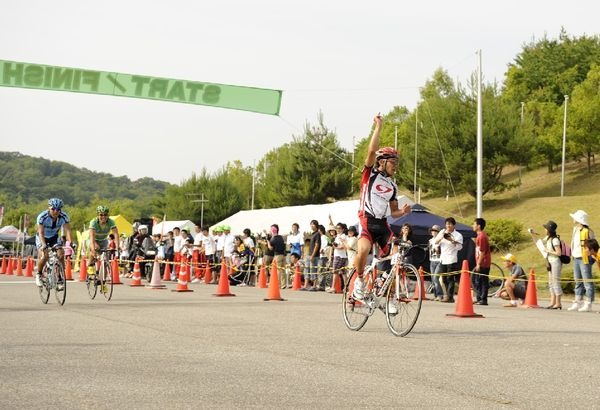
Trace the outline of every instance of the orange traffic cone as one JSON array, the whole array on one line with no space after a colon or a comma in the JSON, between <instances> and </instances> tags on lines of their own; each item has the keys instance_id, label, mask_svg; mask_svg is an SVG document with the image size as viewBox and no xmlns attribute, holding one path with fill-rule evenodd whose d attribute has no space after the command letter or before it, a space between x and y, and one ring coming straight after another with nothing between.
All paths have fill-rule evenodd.
<instances>
[{"instance_id":1,"label":"orange traffic cone","mask_svg":"<svg viewBox=\"0 0 600 410\"><path fill-rule=\"evenodd\" d=\"M139 287L144 286L141 281L141 275L139 261L137 257L135 260L133 272L132 280L129 286L132 287Z\"/></svg>"},{"instance_id":2,"label":"orange traffic cone","mask_svg":"<svg viewBox=\"0 0 600 410\"><path fill-rule=\"evenodd\" d=\"M426 296L424 280L424 273L423 268L421 265L418 270L420 283L421 285L421 300L430 300ZM418 300L418 298L415 294L412 299L414 300Z\"/></svg>"},{"instance_id":3,"label":"orange traffic cone","mask_svg":"<svg viewBox=\"0 0 600 410\"><path fill-rule=\"evenodd\" d=\"M268 290L267 294L267 298L263 299L265 301L276 300L280 301L284 301L286 299L281 298L280 291L278 276L278 268L275 259L271 268L271 273L270 277Z\"/></svg>"},{"instance_id":4,"label":"orange traffic cone","mask_svg":"<svg viewBox=\"0 0 600 410\"><path fill-rule=\"evenodd\" d=\"M65 279L68 281L73 281L72 272L72 267L71 260L67 258L65 258Z\"/></svg>"},{"instance_id":5,"label":"orange traffic cone","mask_svg":"<svg viewBox=\"0 0 600 410\"><path fill-rule=\"evenodd\" d=\"M482 318L483 316L474 312L473 306L473 302L471 294L471 283L469 271L468 261L464 260L463 262L461 275L455 310L455 313L446 315L446 316L461 317L469 317Z\"/></svg>"},{"instance_id":6,"label":"orange traffic cone","mask_svg":"<svg viewBox=\"0 0 600 410\"><path fill-rule=\"evenodd\" d=\"M17 263L17 267L15 272L15 276L23 276L22 262L22 258L20 257L16 259Z\"/></svg>"},{"instance_id":7,"label":"orange traffic cone","mask_svg":"<svg viewBox=\"0 0 600 410\"><path fill-rule=\"evenodd\" d=\"M535 273L533 268L531 268L528 282L527 286L525 299L523 303L520 307L527 308L541 308L537 303L537 293L536 284Z\"/></svg>"},{"instance_id":8,"label":"orange traffic cone","mask_svg":"<svg viewBox=\"0 0 600 410\"><path fill-rule=\"evenodd\" d=\"M189 281L189 265L184 264L184 261L181 261L181 265L178 270L179 271L176 288L171 290L174 292L193 292L193 290L189 289L187 285Z\"/></svg>"},{"instance_id":9,"label":"orange traffic cone","mask_svg":"<svg viewBox=\"0 0 600 410\"><path fill-rule=\"evenodd\" d=\"M112 259L111 263L112 279L113 285L120 285L124 284L120 281L120 274L119 264L117 259Z\"/></svg>"},{"instance_id":10,"label":"orange traffic cone","mask_svg":"<svg viewBox=\"0 0 600 410\"><path fill-rule=\"evenodd\" d=\"M171 263L167 262L166 263L162 280L165 281L170 281L170 264Z\"/></svg>"},{"instance_id":11,"label":"orange traffic cone","mask_svg":"<svg viewBox=\"0 0 600 410\"><path fill-rule=\"evenodd\" d=\"M235 296L235 294L230 293L229 278L227 273L227 269L225 264L225 260L223 258L221 265L220 277L219 278L217 293L212 296L217 296L221 297L226 296Z\"/></svg>"},{"instance_id":12,"label":"orange traffic cone","mask_svg":"<svg viewBox=\"0 0 600 410\"><path fill-rule=\"evenodd\" d=\"M4 256L3 255L2 260L0 267L0 274L5 274L6 272L6 256Z\"/></svg>"},{"instance_id":13,"label":"orange traffic cone","mask_svg":"<svg viewBox=\"0 0 600 410\"><path fill-rule=\"evenodd\" d=\"M26 277L30 277L34 276L32 275L34 264L33 258L31 256L29 257L28 258L26 264L26 268L24 276Z\"/></svg>"},{"instance_id":14,"label":"orange traffic cone","mask_svg":"<svg viewBox=\"0 0 600 410\"><path fill-rule=\"evenodd\" d=\"M159 263L155 258L153 266L153 270L151 279L151 283L148 285L146 285L146 288L155 289L166 289L166 286L162 284L161 280L160 271L160 265Z\"/></svg>"},{"instance_id":15,"label":"orange traffic cone","mask_svg":"<svg viewBox=\"0 0 600 410\"><path fill-rule=\"evenodd\" d=\"M207 284L211 283L212 281L212 270L209 262L206 263L204 278L204 283Z\"/></svg>"},{"instance_id":16,"label":"orange traffic cone","mask_svg":"<svg viewBox=\"0 0 600 410\"><path fill-rule=\"evenodd\" d=\"M302 288L302 284L301 273L299 265L296 265L293 283L292 288L292 290L298 290Z\"/></svg>"},{"instance_id":17,"label":"orange traffic cone","mask_svg":"<svg viewBox=\"0 0 600 410\"><path fill-rule=\"evenodd\" d=\"M267 281L266 272L264 264L262 262L259 272L258 280L256 284L256 287L261 288L267 288Z\"/></svg>"},{"instance_id":18,"label":"orange traffic cone","mask_svg":"<svg viewBox=\"0 0 600 410\"><path fill-rule=\"evenodd\" d=\"M10 258L8 260L8 268L6 274L7 275L13 275L14 273L14 265L13 260L14 259Z\"/></svg>"},{"instance_id":19,"label":"orange traffic cone","mask_svg":"<svg viewBox=\"0 0 600 410\"><path fill-rule=\"evenodd\" d=\"M87 263L85 257L81 257L81 261L80 264L78 281L81 282L86 282L87 278Z\"/></svg>"}]
</instances>

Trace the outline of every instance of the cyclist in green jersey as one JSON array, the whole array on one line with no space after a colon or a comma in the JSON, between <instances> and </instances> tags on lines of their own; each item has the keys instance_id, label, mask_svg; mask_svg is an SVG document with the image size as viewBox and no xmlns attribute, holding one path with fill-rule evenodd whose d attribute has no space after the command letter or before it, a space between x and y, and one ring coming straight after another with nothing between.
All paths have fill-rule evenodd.
<instances>
[{"instance_id":1,"label":"cyclist in green jersey","mask_svg":"<svg viewBox=\"0 0 600 410\"><path fill-rule=\"evenodd\" d=\"M97 213L97 217L91 220L89 226L89 240L88 263L88 272L94 273L94 264L97 250L102 249L106 249L108 246L108 237L110 233L114 234L116 245L116 249L120 249L119 244L119 236L118 229L115 222L109 218L109 208L105 206L101 205L96 208Z\"/></svg>"}]
</instances>

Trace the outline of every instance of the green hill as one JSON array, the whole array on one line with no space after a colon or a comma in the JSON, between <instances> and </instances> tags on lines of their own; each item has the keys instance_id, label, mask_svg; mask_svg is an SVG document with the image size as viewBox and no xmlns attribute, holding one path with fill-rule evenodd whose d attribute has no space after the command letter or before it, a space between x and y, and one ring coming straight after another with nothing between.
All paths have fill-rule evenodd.
<instances>
[{"instance_id":1,"label":"green hill","mask_svg":"<svg viewBox=\"0 0 600 410\"><path fill-rule=\"evenodd\" d=\"M590 217L590 227L600 237L600 216L596 210L596 205L600 203L600 187L597 183L597 165L592 169L592 173L587 172L586 164L579 162L571 162L565 168L564 196L560 197L561 187L561 173L560 168L551 173L545 168L522 172L522 184L520 188L515 187L500 193L486 195L483 200L483 216L487 221L501 218L515 220L523 225L523 236L528 238L509 251L516 255L523 267L527 269L534 268L540 280L540 284L546 280L545 262L529 238L526 229L531 227L540 234L544 232L542 224L552 218L558 225L558 234L568 243L570 242L573 223L569 215L579 209L586 211ZM434 198L422 200L423 204L432 211L441 215L453 216L461 222L471 225L476 215L476 199L467 195L455 198ZM571 289L573 263L563 266L563 279L567 289ZM508 169L503 179L504 183L518 185L518 169ZM500 254L493 254L493 260L501 265ZM594 268L595 276L598 277L598 269Z\"/></svg>"},{"instance_id":2,"label":"green hill","mask_svg":"<svg viewBox=\"0 0 600 410\"><path fill-rule=\"evenodd\" d=\"M121 200L125 199L150 201L158 195L162 195L169 183L155 180L150 178L144 178L134 181L124 176L116 177L106 173L100 173L76 167L67 163L28 156L15 152L0 152L0 197L4 202L33 203L41 201L54 196L62 198L66 203L83 205L91 203L94 198L100 198L110 200Z\"/></svg>"}]
</instances>

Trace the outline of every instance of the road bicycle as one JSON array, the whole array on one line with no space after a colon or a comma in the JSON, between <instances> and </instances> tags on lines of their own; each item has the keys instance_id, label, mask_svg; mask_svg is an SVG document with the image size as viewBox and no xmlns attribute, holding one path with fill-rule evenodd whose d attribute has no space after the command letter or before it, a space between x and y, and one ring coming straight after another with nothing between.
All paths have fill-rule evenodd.
<instances>
[{"instance_id":1,"label":"road bicycle","mask_svg":"<svg viewBox=\"0 0 600 410\"><path fill-rule=\"evenodd\" d=\"M497 264L492 262L490 266L489 278L489 282L488 297L498 297L500 293L504 286L506 280L503 269ZM433 293L434 289L434 286L432 282L429 282L427 286L426 293ZM471 277L472 286L474 289L474 278L477 273L473 273Z\"/></svg>"},{"instance_id":2,"label":"road bicycle","mask_svg":"<svg viewBox=\"0 0 600 410\"><path fill-rule=\"evenodd\" d=\"M39 293L41 300L44 304L48 303L49 298L52 288L54 291L57 302L62 306L66 300L67 284L65 277L64 267L58 255L58 251L63 247L60 245L56 244L48 250L48 258L42 270L41 279L43 285L38 287Z\"/></svg>"},{"instance_id":3,"label":"road bicycle","mask_svg":"<svg viewBox=\"0 0 600 410\"><path fill-rule=\"evenodd\" d=\"M365 296L359 301L352 296L354 280L356 276L355 269L350 270L344 289L342 304L344 322L350 330L359 331L376 310L383 310L389 330L396 336L403 337L410 333L418 319L422 304L422 281L416 267L404 261L413 246L406 244L400 244L398 253L380 259L374 258L372 262L365 270L363 276L365 283ZM390 269L382 271L376 274L376 268L379 263L391 260Z\"/></svg>"},{"instance_id":4,"label":"road bicycle","mask_svg":"<svg viewBox=\"0 0 600 410\"><path fill-rule=\"evenodd\" d=\"M489 284L488 297L498 297L505 284L505 277L503 269L495 263L491 263L489 275Z\"/></svg>"},{"instance_id":5,"label":"road bicycle","mask_svg":"<svg viewBox=\"0 0 600 410\"><path fill-rule=\"evenodd\" d=\"M107 249L98 249L99 259L99 264L92 274L87 274L86 283L88 294L92 300L96 297L98 290L105 297L106 301L110 301L112 297L113 291L112 267L110 261L110 256L114 251ZM96 265L96 261L92 261L93 264Z\"/></svg>"}]
</instances>

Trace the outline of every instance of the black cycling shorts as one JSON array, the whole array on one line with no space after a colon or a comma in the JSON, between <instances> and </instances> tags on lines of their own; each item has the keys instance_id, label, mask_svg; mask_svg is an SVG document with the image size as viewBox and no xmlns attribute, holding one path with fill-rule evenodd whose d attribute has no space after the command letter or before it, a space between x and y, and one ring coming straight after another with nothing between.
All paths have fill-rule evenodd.
<instances>
[{"instance_id":1,"label":"black cycling shorts","mask_svg":"<svg viewBox=\"0 0 600 410\"><path fill-rule=\"evenodd\" d=\"M390 239L393 235L386 218L380 219L368 216L361 216L359 219L359 231L358 238L368 238L371 244L376 243L379 245L380 252L380 256L386 256L390 250Z\"/></svg>"}]
</instances>

